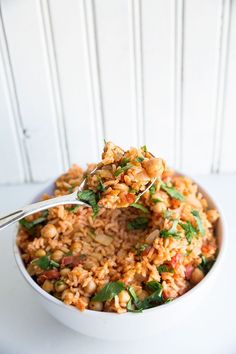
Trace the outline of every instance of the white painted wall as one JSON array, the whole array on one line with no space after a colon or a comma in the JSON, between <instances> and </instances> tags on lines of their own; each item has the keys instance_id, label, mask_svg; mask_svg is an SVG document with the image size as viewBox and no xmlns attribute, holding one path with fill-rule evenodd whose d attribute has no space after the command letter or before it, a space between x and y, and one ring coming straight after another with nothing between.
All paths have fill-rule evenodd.
<instances>
[{"instance_id":1,"label":"white painted wall","mask_svg":"<svg viewBox=\"0 0 236 354\"><path fill-rule=\"evenodd\" d=\"M43 181L55 177L74 162L82 164L97 160L103 145L103 137L125 147L146 144L153 153L166 158L170 165L189 173L236 172L236 144L235 140L236 120L236 2L232 0L1 0L0 32L0 184Z\"/></svg>"}]
</instances>

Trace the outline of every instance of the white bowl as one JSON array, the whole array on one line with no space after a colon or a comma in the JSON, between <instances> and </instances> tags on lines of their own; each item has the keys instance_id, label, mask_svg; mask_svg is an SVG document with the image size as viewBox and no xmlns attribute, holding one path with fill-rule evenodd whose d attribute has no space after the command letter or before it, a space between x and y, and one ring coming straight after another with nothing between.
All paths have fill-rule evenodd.
<instances>
[{"instance_id":1,"label":"white bowl","mask_svg":"<svg viewBox=\"0 0 236 354\"><path fill-rule=\"evenodd\" d=\"M14 251L16 262L21 273L31 288L38 300L48 312L60 322L76 331L89 336L104 339L122 340L127 339L133 339L151 336L162 331L173 327L182 320L187 320L192 310L196 308L202 297L207 302L207 293L211 287L221 265L225 247L225 224L223 215L219 207L207 193L199 186L199 189L208 201L210 207L217 209L220 214L220 218L217 224L216 232L216 236L218 240L219 252L216 261L211 269L201 282L185 294L171 302L160 306L145 310L141 313L131 313L119 314L86 310L81 312L72 306L67 305L46 292L31 278L26 269L21 258L20 252L17 246L14 237ZM39 194L52 193L53 189L53 184Z\"/></svg>"}]
</instances>

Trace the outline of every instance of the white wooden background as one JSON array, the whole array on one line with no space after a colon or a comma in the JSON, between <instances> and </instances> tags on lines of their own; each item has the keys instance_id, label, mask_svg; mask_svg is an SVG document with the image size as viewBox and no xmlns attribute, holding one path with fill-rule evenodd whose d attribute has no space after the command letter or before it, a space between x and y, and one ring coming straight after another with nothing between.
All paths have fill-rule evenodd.
<instances>
[{"instance_id":1,"label":"white wooden background","mask_svg":"<svg viewBox=\"0 0 236 354\"><path fill-rule=\"evenodd\" d=\"M209 173L236 172L236 1L232 0L1 0L0 30L0 184L44 181L58 175L74 162L83 164L97 160L103 145L103 137L125 147L147 144L148 148L156 154L166 158L169 164L190 173Z\"/></svg>"}]
</instances>

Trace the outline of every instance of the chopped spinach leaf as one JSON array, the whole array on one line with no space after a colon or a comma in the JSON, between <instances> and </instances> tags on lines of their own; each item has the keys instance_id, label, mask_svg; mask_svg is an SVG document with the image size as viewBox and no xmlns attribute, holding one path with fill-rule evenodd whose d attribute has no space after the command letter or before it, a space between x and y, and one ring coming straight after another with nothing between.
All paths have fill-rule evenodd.
<instances>
[{"instance_id":1,"label":"chopped spinach leaf","mask_svg":"<svg viewBox=\"0 0 236 354\"><path fill-rule=\"evenodd\" d=\"M123 173L124 172L129 169L133 166L132 164L128 164L122 167L120 167L114 172L114 176L116 177Z\"/></svg>"},{"instance_id":2,"label":"chopped spinach leaf","mask_svg":"<svg viewBox=\"0 0 236 354\"><path fill-rule=\"evenodd\" d=\"M93 211L93 215L96 216L98 214L99 210L99 208L97 204L97 200L95 192L91 190L84 190L82 191L77 193L77 195L78 199L89 204L92 207Z\"/></svg>"},{"instance_id":3,"label":"chopped spinach leaf","mask_svg":"<svg viewBox=\"0 0 236 354\"><path fill-rule=\"evenodd\" d=\"M46 270L50 269L57 268L59 267L59 263L56 262L52 260L47 256L42 256L44 257L41 257L32 261L33 264L37 265L42 269Z\"/></svg>"},{"instance_id":4,"label":"chopped spinach leaf","mask_svg":"<svg viewBox=\"0 0 236 354\"><path fill-rule=\"evenodd\" d=\"M152 281L150 281L146 283L146 287L149 291L153 292L158 291L161 293L163 289L162 285L158 282L154 280Z\"/></svg>"},{"instance_id":5,"label":"chopped spinach leaf","mask_svg":"<svg viewBox=\"0 0 236 354\"><path fill-rule=\"evenodd\" d=\"M149 210L141 204L137 203L133 203L129 205L135 208L139 209L145 213L149 213Z\"/></svg>"},{"instance_id":6,"label":"chopped spinach leaf","mask_svg":"<svg viewBox=\"0 0 236 354\"><path fill-rule=\"evenodd\" d=\"M161 274L166 272L170 273L174 273L174 270L171 266L163 264L164 265L162 265L158 267L157 268L158 272Z\"/></svg>"},{"instance_id":7,"label":"chopped spinach leaf","mask_svg":"<svg viewBox=\"0 0 236 354\"><path fill-rule=\"evenodd\" d=\"M76 205L74 206L66 209L69 211L73 213L76 213L78 210L80 206L81 205Z\"/></svg>"},{"instance_id":8,"label":"chopped spinach leaf","mask_svg":"<svg viewBox=\"0 0 236 354\"><path fill-rule=\"evenodd\" d=\"M196 210L192 210L192 212L191 212L195 219L198 227L198 230L203 237L205 233L205 230L202 224L202 220L201 219L198 211Z\"/></svg>"},{"instance_id":9,"label":"chopped spinach leaf","mask_svg":"<svg viewBox=\"0 0 236 354\"><path fill-rule=\"evenodd\" d=\"M209 272L213 265L215 261L216 260L212 259L207 260L205 256L202 255L201 257L202 261L201 262L198 266L199 269L203 271L204 274L207 274Z\"/></svg>"},{"instance_id":10,"label":"chopped spinach leaf","mask_svg":"<svg viewBox=\"0 0 236 354\"><path fill-rule=\"evenodd\" d=\"M181 237L177 231L176 232L177 223L178 225L178 220L176 219L175 221L174 219L171 229L168 230L164 229L160 231L160 237L165 238L172 237L178 240L179 239L181 239Z\"/></svg>"},{"instance_id":11,"label":"chopped spinach leaf","mask_svg":"<svg viewBox=\"0 0 236 354\"><path fill-rule=\"evenodd\" d=\"M141 229L145 229L147 228L149 219L146 217L138 217L128 222L127 226L128 230Z\"/></svg>"},{"instance_id":12,"label":"chopped spinach leaf","mask_svg":"<svg viewBox=\"0 0 236 354\"><path fill-rule=\"evenodd\" d=\"M163 202L161 199L157 198L152 198L151 201L155 204L160 203L158 202Z\"/></svg>"},{"instance_id":13,"label":"chopped spinach leaf","mask_svg":"<svg viewBox=\"0 0 236 354\"><path fill-rule=\"evenodd\" d=\"M179 223L180 226L184 229L186 238L189 244L191 244L193 238L197 235L197 231L189 221L186 221L186 223Z\"/></svg>"},{"instance_id":14,"label":"chopped spinach leaf","mask_svg":"<svg viewBox=\"0 0 236 354\"><path fill-rule=\"evenodd\" d=\"M139 162L140 163L144 161L144 157L143 157L140 156L136 158L136 162Z\"/></svg>"},{"instance_id":15,"label":"chopped spinach leaf","mask_svg":"<svg viewBox=\"0 0 236 354\"><path fill-rule=\"evenodd\" d=\"M155 185L152 185L149 189L150 195L153 196L155 194L156 190L156 189Z\"/></svg>"},{"instance_id":16,"label":"chopped spinach leaf","mask_svg":"<svg viewBox=\"0 0 236 354\"><path fill-rule=\"evenodd\" d=\"M106 190L106 188L103 183L101 178L98 176L97 177L99 183L97 189L97 190L102 192Z\"/></svg>"},{"instance_id":17,"label":"chopped spinach leaf","mask_svg":"<svg viewBox=\"0 0 236 354\"><path fill-rule=\"evenodd\" d=\"M46 212L45 210L43 214L42 212L42 216L32 221L28 221L24 218L19 221L20 225L27 229L28 230L32 229L34 227L39 224L44 223L47 219L48 212L46 209Z\"/></svg>"},{"instance_id":18,"label":"chopped spinach leaf","mask_svg":"<svg viewBox=\"0 0 236 354\"><path fill-rule=\"evenodd\" d=\"M124 283L123 283L119 281L115 282L110 282L103 287L91 300L92 301L101 301L101 302L105 301L110 300L113 298L123 290L125 289L125 287Z\"/></svg>"},{"instance_id":19,"label":"chopped spinach leaf","mask_svg":"<svg viewBox=\"0 0 236 354\"><path fill-rule=\"evenodd\" d=\"M158 180L159 180L161 188L171 197L177 200L184 201L184 196L177 190L172 186L170 187L166 184L159 178Z\"/></svg>"},{"instance_id":20,"label":"chopped spinach leaf","mask_svg":"<svg viewBox=\"0 0 236 354\"><path fill-rule=\"evenodd\" d=\"M147 297L143 300L138 299L134 289L130 286L128 287L128 291L131 297L132 301L135 306L135 308L141 312L141 311L164 303L164 300L162 296L162 292L163 288L162 288L161 284L155 281L151 281L146 284L148 290L152 292L152 294Z\"/></svg>"}]
</instances>

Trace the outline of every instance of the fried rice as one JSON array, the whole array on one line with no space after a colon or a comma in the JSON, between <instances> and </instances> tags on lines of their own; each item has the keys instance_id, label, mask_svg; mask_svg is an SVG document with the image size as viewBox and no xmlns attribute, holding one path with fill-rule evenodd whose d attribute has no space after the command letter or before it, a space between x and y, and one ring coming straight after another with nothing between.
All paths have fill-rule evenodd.
<instances>
[{"instance_id":1,"label":"fried rice","mask_svg":"<svg viewBox=\"0 0 236 354\"><path fill-rule=\"evenodd\" d=\"M202 280L211 267L217 255L217 243L213 232L219 216L217 211L208 208L207 201L190 178L178 175L172 170L164 168L153 186L137 201L130 206L117 208L118 204L109 209L103 207L108 205L104 200L100 204L95 216L92 209L84 206L62 205L27 217L20 222L17 241L23 260L29 274L43 289L66 304L74 306L82 311L86 309L120 313L141 311L173 300L186 292ZM58 178L55 184L54 196L65 195L75 190L94 167L90 165L86 172L74 164L68 172ZM115 185L121 183L128 186L127 192L132 194L133 186L126 183L123 175L130 172L126 170L115 177ZM102 183L108 196L112 184L105 185L107 181L101 173L98 184ZM136 158L142 153L146 159L144 150L132 148L126 155L132 152ZM94 191L94 186L98 186L93 179L88 179L88 187ZM52 196L44 195L43 200ZM108 162L114 164L114 160Z\"/></svg>"}]
</instances>

